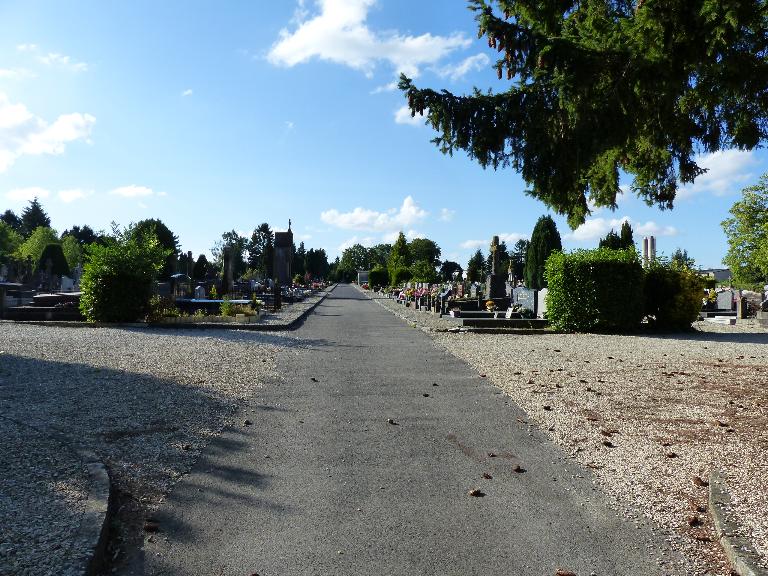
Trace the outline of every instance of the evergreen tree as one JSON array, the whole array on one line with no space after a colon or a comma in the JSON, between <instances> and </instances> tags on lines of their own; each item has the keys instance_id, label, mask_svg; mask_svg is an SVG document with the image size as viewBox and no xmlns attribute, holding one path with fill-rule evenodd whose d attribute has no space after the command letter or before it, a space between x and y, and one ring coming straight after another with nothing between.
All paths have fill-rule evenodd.
<instances>
[{"instance_id":1,"label":"evergreen tree","mask_svg":"<svg viewBox=\"0 0 768 576\"><path fill-rule=\"evenodd\" d=\"M69 275L70 269L61 244L57 243L52 243L45 246L37 263L37 270L47 271L48 261L50 260L52 268L52 274L60 276L65 275Z\"/></svg>"},{"instance_id":2,"label":"evergreen tree","mask_svg":"<svg viewBox=\"0 0 768 576\"><path fill-rule=\"evenodd\" d=\"M64 236L70 236L75 238L81 246L84 246L92 243L98 241L99 237L89 225L85 225L83 226L74 226L70 229L65 230L62 234L62 240Z\"/></svg>"},{"instance_id":3,"label":"evergreen tree","mask_svg":"<svg viewBox=\"0 0 768 576\"><path fill-rule=\"evenodd\" d=\"M480 248L475 253L469 260L467 265L466 276L467 281L472 282L480 281L483 274L484 258Z\"/></svg>"},{"instance_id":4,"label":"evergreen tree","mask_svg":"<svg viewBox=\"0 0 768 576\"><path fill-rule=\"evenodd\" d=\"M623 248L622 241L618 234L612 229L606 236L599 241L599 248L607 248L617 250Z\"/></svg>"},{"instance_id":5,"label":"evergreen tree","mask_svg":"<svg viewBox=\"0 0 768 576\"><path fill-rule=\"evenodd\" d=\"M18 217L12 210L8 209L0 216L0 220L9 226L13 230L18 233L20 233L22 224L21 218Z\"/></svg>"},{"instance_id":6,"label":"evergreen tree","mask_svg":"<svg viewBox=\"0 0 768 576\"><path fill-rule=\"evenodd\" d=\"M634 250L635 247L632 228L628 221L625 220L622 224L620 235L621 245L623 249L633 248Z\"/></svg>"},{"instance_id":7,"label":"evergreen tree","mask_svg":"<svg viewBox=\"0 0 768 576\"><path fill-rule=\"evenodd\" d=\"M529 240L521 239L515 243L511 257L514 278L521 281L524 277L524 270L526 259L529 244Z\"/></svg>"},{"instance_id":8,"label":"evergreen tree","mask_svg":"<svg viewBox=\"0 0 768 576\"><path fill-rule=\"evenodd\" d=\"M390 275L390 280L393 281L396 276L397 270L401 269L408 268L412 262L408 244L402 231L401 231L391 249L387 265L388 271Z\"/></svg>"},{"instance_id":9,"label":"evergreen tree","mask_svg":"<svg viewBox=\"0 0 768 576\"><path fill-rule=\"evenodd\" d=\"M434 267L440 265L441 248L433 241L426 238L414 238L408 245L408 251L411 262L425 261Z\"/></svg>"},{"instance_id":10,"label":"evergreen tree","mask_svg":"<svg viewBox=\"0 0 768 576\"><path fill-rule=\"evenodd\" d=\"M197 259L194 265L193 270L193 279L198 280L203 280L207 278L210 272L211 267L209 262L204 254L200 254Z\"/></svg>"},{"instance_id":11,"label":"evergreen tree","mask_svg":"<svg viewBox=\"0 0 768 576\"><path fill-rule=\"evenodd\" d=\"M24 238L29 238L34 231L39 227L50 228L50 219L43 209L37 198L34 198L22 212L20 232Z\"/></svg>"},{"instance_id":12,"label":"evergreen tree","mask_svg":"<svg viewBox=\"0 0 768 576\"><path fill-rule=\"evenodd\" d=\"M294 249L294 256L293 260L292 269L294 275L299 275L303 278L306 270L305 265L306 250L303 240L299 245L298 249Z\"/></svg>"},{"instance_id":13,"label":"evergreen tree","mask_svg":"<svg viewBox=\"0 0 768 576\"><path fill-rule=\"evenodd\" d=\"M509 265L510 258L511 258L505 241L501 241L497 248L497 259L498 265L496 273L500 275L505 275ZM490 274L492 269L493 254L489 252L484 267L484 274Z\"/></svg>"},{"instance_id":14,"label":"evergreen tree","mask_svg":"<svg viewBox=\"0 0 768 576\"><path fill-rule=\"evenodd\" d=\"M252 234L250 241L247 245L248 261L248 266L261 274L266 278L272 278L274 258L274 235L268 223L264 222L257 227Z\"/></svg>"},{"instance_id":15,"label":"evergreen tree","mask_svg":"<svg viewBox=\"0 0 768 576\"><path fill-rule=\"evenodd\" d=\"M324 279L329 277L329 273L331 268L328 261L326 253L324 249L308 249L306 256L306 273L309 273L313 279ZM338 266L339 261L338 256L334 265Z\"/></svg>"},{"instance_id":16,"label":"evergreen tree","mask_svg":"<svg viewBox=\"0 0 768 576\"><path fill-rule=\"evenodd\" d=\"M690 183L704 171L695 162L695 154L726 148L753 149L768 139L768 34L766 30L766 0L745 0L738 2L706 0L613 0L538 2L523 0L469 0L478 24L478 31L501 56L494 66L499 79L505 75L511 85L505 92L479 91L461 97L444 90L418 89L403 75L400 82L412 114L427 114L428 123L439 133L433 141L446 155L461 149L484 167L512 167L530 185L527 193L543 201L557 213L566 214L572 228L583 223L591 205L615 208L621 172L635 176L631 189L648 203L671 209L679 183Z\"/></svg>"},{"instance_id":17,"label":"evergreen tree","mask_svg":"<svg viewBox=\"0 0 768 576\"><path fill-rule=\"evenodd\" d=\"M677 248L670 258L670 266L677 270L690 270L694 268L695 264L695 259L689 256L687 250Z\"/></svg>"},{"instance_id":18,"label":"evergreen tree","mask_svg":"<svg viewBox=\"0 0 768 576\"><path fill-rule=\"evenodd\" d=\"M392 248L392 244L379 244L369 248L369 257L371 261L371 265L374 266L379 265L386 268Z\"/></svg>"},{"instance_id":19,"label":"evergreen tree","mask_svg":"<svg viewBox=\"0 0 768 576\"><path fill-rule=\"evenodd\" d=\"M551 217L547 215L539 218L533 230L527 252L524 272L526 287L533 289L540 289L547 286L544 277L544 266L547 259L553 251L562 249L561 239L555 223Z\"/></svg>"},{"instance_id":20,"label":"evergreen tree","mask_svg":"<svg viewBox=\"0 0 768 576\"><path fill-rule=\"evenodd\" d=\"M39 261L45 247L50 244L56 244L60 243L58 235L55 230L48 227L40 226L34 230L26 240L22 243L17 252L17 256L24 260L30 259L36 266Z\"/></svg>"}]
</instances>

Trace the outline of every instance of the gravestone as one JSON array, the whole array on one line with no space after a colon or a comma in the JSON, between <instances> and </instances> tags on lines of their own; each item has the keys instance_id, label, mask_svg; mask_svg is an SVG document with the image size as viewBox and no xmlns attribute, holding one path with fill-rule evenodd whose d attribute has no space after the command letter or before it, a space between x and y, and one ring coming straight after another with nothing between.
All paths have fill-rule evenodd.
<instances>
[{"instance_id":1,"label":"gravestone","mask_svg":"<svg viewBox=\"0 0 768 576\"><path fill-rule=\"evenodd\" d=\"M287 232L275 232L274 275L279 285L291 285L292 281L291 269L293 258L293 235L291 229L291 222L289 219L289 226Z\"/></svg>"},{"instance_id":2,"label":"gravestone","mask_svg":"<svg viewBox=\"0 0 768 576\"><path fill-rule=\"evenodd\" d=\"M732 289L728 289L724 291L717 294L717 308L720 310L734 310L734 293Z\"/></svg>"},{"instance_id":3,"label":"gravestone","mask_svg":"<svg viewBox=\"0 0 768 576\"><path fill-rule=\"evenodd\" d=\"M470 288L469 292L470 298L475 298L477 297L478 289L477 285L473 282L470 286Z\"/></svg>"},{"instance_id":4,"label":"gravestone","mask_svg":"<svg viewBox=\"0 0 768 576\"><path fill-rule=\"evenodd\" d=\"M534 314L537 310L536 290L530 289L523 287L514 288L513 295L513 303L517 304L534 312Z\"/></svg>"},{"instance_id":5,"label":"gravestone","mask_svg":"<svg viewBox=\"0 0 768 576\"><path fill-rule=\"evenodd\" d=\"M486 278L485 294L488 299L503 298L505 295L505 280L502 274L499 273L498 251L499 245L499 237L494 235L490 246L491 258L491 271Z\"/></svg>"},{"instance_id":6,"label":"gravestone","mask_svg":"<svg viewBox=\"0 0 768 576\"><path fill-rule=\"evenodd\" d=\"M506 297L512 300L513 296L513 293L515 286L513 282L507 281L505 284L505 293Z\"/></svg>"},{"instance_id":7,"label":"gravestone","mask_svg":"<svg viewBox=\"0 0 768 576\"><path fill-rule=\"evenodd\" d=\"M537 293L537 307L536 309L537 317L543 318L545 313L547 309L546 302L546 296L548 292L548 288L541 288Z\"/></svg>"},{"instance_id":8,"label":"gravestone","mask_svg":"<svg viewBox=\"0 0 768 576\"><path fill-rule=\"evenodd\" d=\"M457 286L457 291L456 291L458 299L459 298L463 298L464 296L464 287L463 283L459 283Z\"/></svg>"}]
</instances>

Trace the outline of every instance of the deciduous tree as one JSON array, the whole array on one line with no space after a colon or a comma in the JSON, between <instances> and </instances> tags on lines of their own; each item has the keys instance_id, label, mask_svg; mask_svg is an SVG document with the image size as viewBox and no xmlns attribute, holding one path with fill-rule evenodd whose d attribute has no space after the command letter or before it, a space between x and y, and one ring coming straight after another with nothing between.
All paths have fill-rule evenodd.
<instances>
[{"instance_id":1,"label":"deciduous tree","mask_svg":"<svg viewBox=\"0 0 768 576\"><path fill-rule=\"evenodd\" d=\"M736 202L730 210L731 217L721 223L728 241L728 252L722 261L730 268L734 282L750 284L765 282L768 278L768 172L760 178L758 184L745 188L742 192L742 199Z\"/></svg>"}]
</instances>

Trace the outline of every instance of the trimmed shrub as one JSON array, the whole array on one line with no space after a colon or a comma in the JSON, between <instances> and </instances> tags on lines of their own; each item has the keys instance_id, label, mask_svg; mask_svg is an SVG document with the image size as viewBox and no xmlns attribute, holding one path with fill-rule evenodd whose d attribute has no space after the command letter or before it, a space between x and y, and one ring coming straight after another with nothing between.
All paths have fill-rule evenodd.
<instances>
[{"instance_id":1,"label":"trimmed shrub","mask_svg":"<svg viewBox=\"0 0 768 576\"><path fill-rule=\"evenodd\" d=\"M545 278L548 284L547 305L547 316L552 326L559 330L585 332L624 332L638 329L643 317L643 271L635 250L616 250L601 248L594 250L581 250L566 254L560 251L553 252L545 263Z\"/></svg>"},{"instance_id":2,"label":"trimmed shrub","mask_svg":"<svg viewBox=\"0 0 768 576\"><path fill-rule=\"evenodd\" d=\"M70 269L63 250L61 244L57 243L50 243L45 246L39 259L38 264L38 269L45 271L47 267L47 261L50 259L52 266L52 274L61 276L70 274Z\"/></svg>"},{"instance_id":3,"label":"trimmed shrub","mask_svg":"<svg viewBox=\"0 0 768 576\"><path fill-rule=\"evenodd\" d=\"M663 330L685 330L690 329L692 323L697 319L702 306L703 293L705 282L695 271L688 269L675 269L667 264L655 263L645 271L644 294L644 309L649 325L655 328Z\"/></svg>"},{"instance_id":4,"label":"trimmed shrub","mask_svg":"<svg viewBox=\"0 0 768 576\"><path fill-rule=\"evenodd\" d=\"M387 269L380 265L377 265L370 271L369 276L369 284L373 286L384 286L388 285L389 281L389 277Z\"/></svg>"},{"instance_id":5,"label":"trimmed shrub","mask_svg":"<svg viewBox=\"0 0 768 576\"><path fill-rule=\"evenodd\" d=\"M125 233L116 232L115 237L110 239L105 245L95 243L86 247L87 257L80 283L81 287L80 310L88 321L99 322L129 322L144 318L148 310L155 280L165 261L167 254L152 233L137 238Z\"/></svg>"},{"instance_id":6,"label":"trimmed shrub","mask_svg":"<svg viewBox=\"0 0 768 576\"><path fill-rule=\"evenodd\" d=\"M408 281L412 278L412 274L409 268L397 268L393 276L392 283L393 286L398 286Z\"/></svg>"}]
</instances>

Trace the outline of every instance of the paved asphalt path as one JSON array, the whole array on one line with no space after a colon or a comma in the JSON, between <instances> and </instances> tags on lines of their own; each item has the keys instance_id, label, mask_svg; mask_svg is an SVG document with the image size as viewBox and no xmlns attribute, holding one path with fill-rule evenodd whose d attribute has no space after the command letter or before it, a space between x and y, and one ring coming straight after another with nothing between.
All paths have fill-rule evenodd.
<instances>
[{"instance_id":1,"label":"paved asphalt path","mask_svg":"<svg viewBox=\"0 0 768 576\"><path fill-rule=\"evenodd\" d=\"M332 575L547 576L562 568L583 576L655 575L667 573L657 562L662 550L661 538L649 528L618 519L594 488L586 471L565 459L563 452L516 418L525 416L506 397L462 362L434 345L428 336L401 321L350 286L340 285L291 336L298 344L279 360L282 378L263 387L244 414L254 425L227 430L207 448L190 475L177 485L157 515L161 530L144 548L144 574L265 576ZM480 498L467 495L475 487L486 495Z\"/></svg>"}]
</instances>

